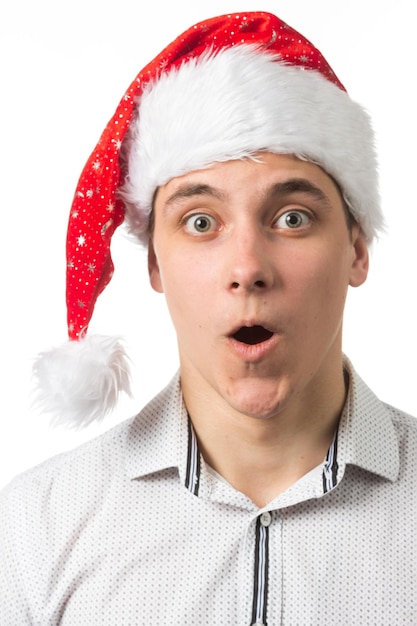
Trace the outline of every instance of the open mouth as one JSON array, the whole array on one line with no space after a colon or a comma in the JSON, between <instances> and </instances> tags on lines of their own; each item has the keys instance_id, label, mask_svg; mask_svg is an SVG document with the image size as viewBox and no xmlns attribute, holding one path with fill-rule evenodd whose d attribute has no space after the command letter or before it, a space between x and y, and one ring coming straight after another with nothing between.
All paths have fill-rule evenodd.
<instances>
[{"instance_id":1,"label":"open mouth","mask_svg":"<svg viewBox=\"0 0 417 626\"><path fill-rule=\"evenodd\" d=\"M254 345L262 343L268 340L273 336L273 332L270 331L262 326L255 325L250 327L244 326L242 327L232 335L234 339L242 343L250 345Z\"/></svg>"}]
</instances>

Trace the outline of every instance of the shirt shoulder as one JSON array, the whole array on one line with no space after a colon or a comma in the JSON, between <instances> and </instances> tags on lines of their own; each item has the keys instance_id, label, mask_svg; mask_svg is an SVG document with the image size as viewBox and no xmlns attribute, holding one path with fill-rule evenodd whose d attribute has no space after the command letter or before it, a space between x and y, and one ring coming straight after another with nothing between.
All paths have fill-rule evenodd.
<instances>
[{"instance_id":1,"label":"shirt shoulder","mask_svg":"<svg viewBox=\"0 0 417 626\"><path fill-rule=\"evenodd\" d=\"M0 493L0 599L0 623L26 626L35 623L44 623L42 615L51 595L51 585L58 584L63 577L74 575L72 554L77 546L91 536L91 549L101 554L101 541L97 539L95 531L97 523L107 527L131 508L135 511L146 505L146 494L137 488L130 471L131 457L146 458L147 448L158 447L158 436L164 429L163 401L154 399L135 416L118 424L104 433L71 450L52 457L15 477Z\"/></svg>"},{"instance_id":2,"label":"shirt shoulder","mask_svg":"<svg viewBox=\"0 0 417 626\"><path fill-rule=\"evenodd\" d=\"M131 418L122 422L109 430L90 440L70 450L51 457L37 465L15 476L5 488L3 492L7 494L17 491L21 494L27 490L46 488L50 485L51 481L58 482L60 478L71 475L71 483L75 480L78 474L88 474L93 476L100 469L97 478L102 477L103 467L116 466L124 450L126 438L131 425L135 418Z\"/></svg>"},{"instance_id":3,"label":"shirt shoulder","mask_svg":"<svg viewBox=\"0 0 417 626\"><path fill-rule=\"evenodd\" d=\"M407 457L409 462L407 464L410 469L415 468L414 473L417 480L417 418L387 403L382 403L391 418L394 429L396 433L399 449L400 460L402 458Z\"/></svg>"},{"instance_id":4,"label":"shirt shoulder","mask_svg":"<svg viewBox=\"0 0 417 626\"><path fill-rule=\"evenodd\" d=\"M414 432L417 432L417 417L416 417L393 406L387 403L383 402L382 403L391 416L391 418L394 424L400 427L404 427L405 429L409 429Z\"/></svg>"},{"instance_id":5,"label":"shirt shoulder","mask_svg":"<svg viewBox=\"0 0 417 626\"><path fill-rule=\"evenodd\" d=\"M155 456L158 445L163 449L159 456L166 456L166 449L172 449L172 430L166 426L171 413L175 422L175 411L171 410L171 398L178 395L178 375L172 381L135 416L125 420L98 436L69 451L58 454L16 476L0 493L0 507L6 507L10 515L17 518L17 523L22 524L22 507L28 506L38 510L43 510L43 514L54 504L58 506L64 500L67 504L75 500L78 511L83 504L88 508L91 503L104 497L116 482L121 482L133 477L131 473L132 458L142 460L148 456Z\"/></svg>"}]
</instances>

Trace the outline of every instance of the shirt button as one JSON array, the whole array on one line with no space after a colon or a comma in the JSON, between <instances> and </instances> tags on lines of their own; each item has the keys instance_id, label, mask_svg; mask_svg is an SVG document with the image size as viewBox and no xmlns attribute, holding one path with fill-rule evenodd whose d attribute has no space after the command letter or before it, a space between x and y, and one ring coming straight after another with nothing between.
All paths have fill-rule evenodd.
<instances>
[{"instance_id":1,"label":"shirt button","mask_svg":"<svg viewBox=\"0 0 417 626\"><path fill-rule=\"evenodd\" d=\"M272 518L271 513L269 512L265 512L260 515L260 521L262 525L262 526L267 527L271 524ZM254 626L263 626L257 624Z\"/></svg>"}]
</instances>

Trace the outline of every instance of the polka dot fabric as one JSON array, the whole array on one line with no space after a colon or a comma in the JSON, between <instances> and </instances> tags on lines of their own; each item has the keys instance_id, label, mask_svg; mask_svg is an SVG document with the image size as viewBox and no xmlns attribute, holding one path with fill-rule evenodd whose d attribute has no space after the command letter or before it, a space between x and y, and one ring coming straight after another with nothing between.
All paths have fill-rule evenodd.
<instances>
[{"instance_id":1,"label":"polka dot fabric","mask_svg":"<svg viewBox=\"0 0 417 626\"><path fill-rule=\"evenodd\" d=\"M202 462L198 497L185 487L189 446L188 421L177 378L136 417L77 449L54 458L15 479L0 496L0 625L5 626L102 626L150 624L161 626L250 626L252 618L257 529L267 529L268 543L265 567L267 582L263 620L269 626L317 626L325 623L334 626L376 626L413 625L417 624L417 536L415 531L417 507L417 420L380 402L346 362L350 373L350 390L338 431L337 482L327 493L323 493L322 466L314 469L263 509L258 509L247 497L237 491Z\"/></svg>"}]
</instances>

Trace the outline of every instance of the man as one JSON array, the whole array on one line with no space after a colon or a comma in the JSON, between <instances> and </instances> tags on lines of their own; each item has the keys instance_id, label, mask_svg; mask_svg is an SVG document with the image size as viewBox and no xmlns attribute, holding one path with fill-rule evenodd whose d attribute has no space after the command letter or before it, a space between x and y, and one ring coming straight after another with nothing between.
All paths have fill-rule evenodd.
<instances>
[{"instance_id":1,"label":"man","mask_svg":"<svg viewBox=\"0 0 417 626\"><path fill-rule=\"evenodd\" d=\"M341 349L343 310L348 288L362 285L368 272L368 246L383 224L379 208L372 132L368 116L348 95L317 48L276 17L265 13L241 13L207 20L186 31L141 72L126 93L81 175L69 221L67 295L70 344L42 356L36 370L44 389L44 406L61 420L84 424L112 409L120 389L128 390L126 360L118 340L86 335L96 299L111 277L110 238L125 214L131 230L148 248L149 278L154 289L165 294L178 339L180 370L169 386L136 417L87 444L15 479L2 496L1 522L0 622L6 624L291 624L416 624L417 546L414 530L417 507L416 420L379 401L360 379Z\"/></svg>"}]
</instances>

